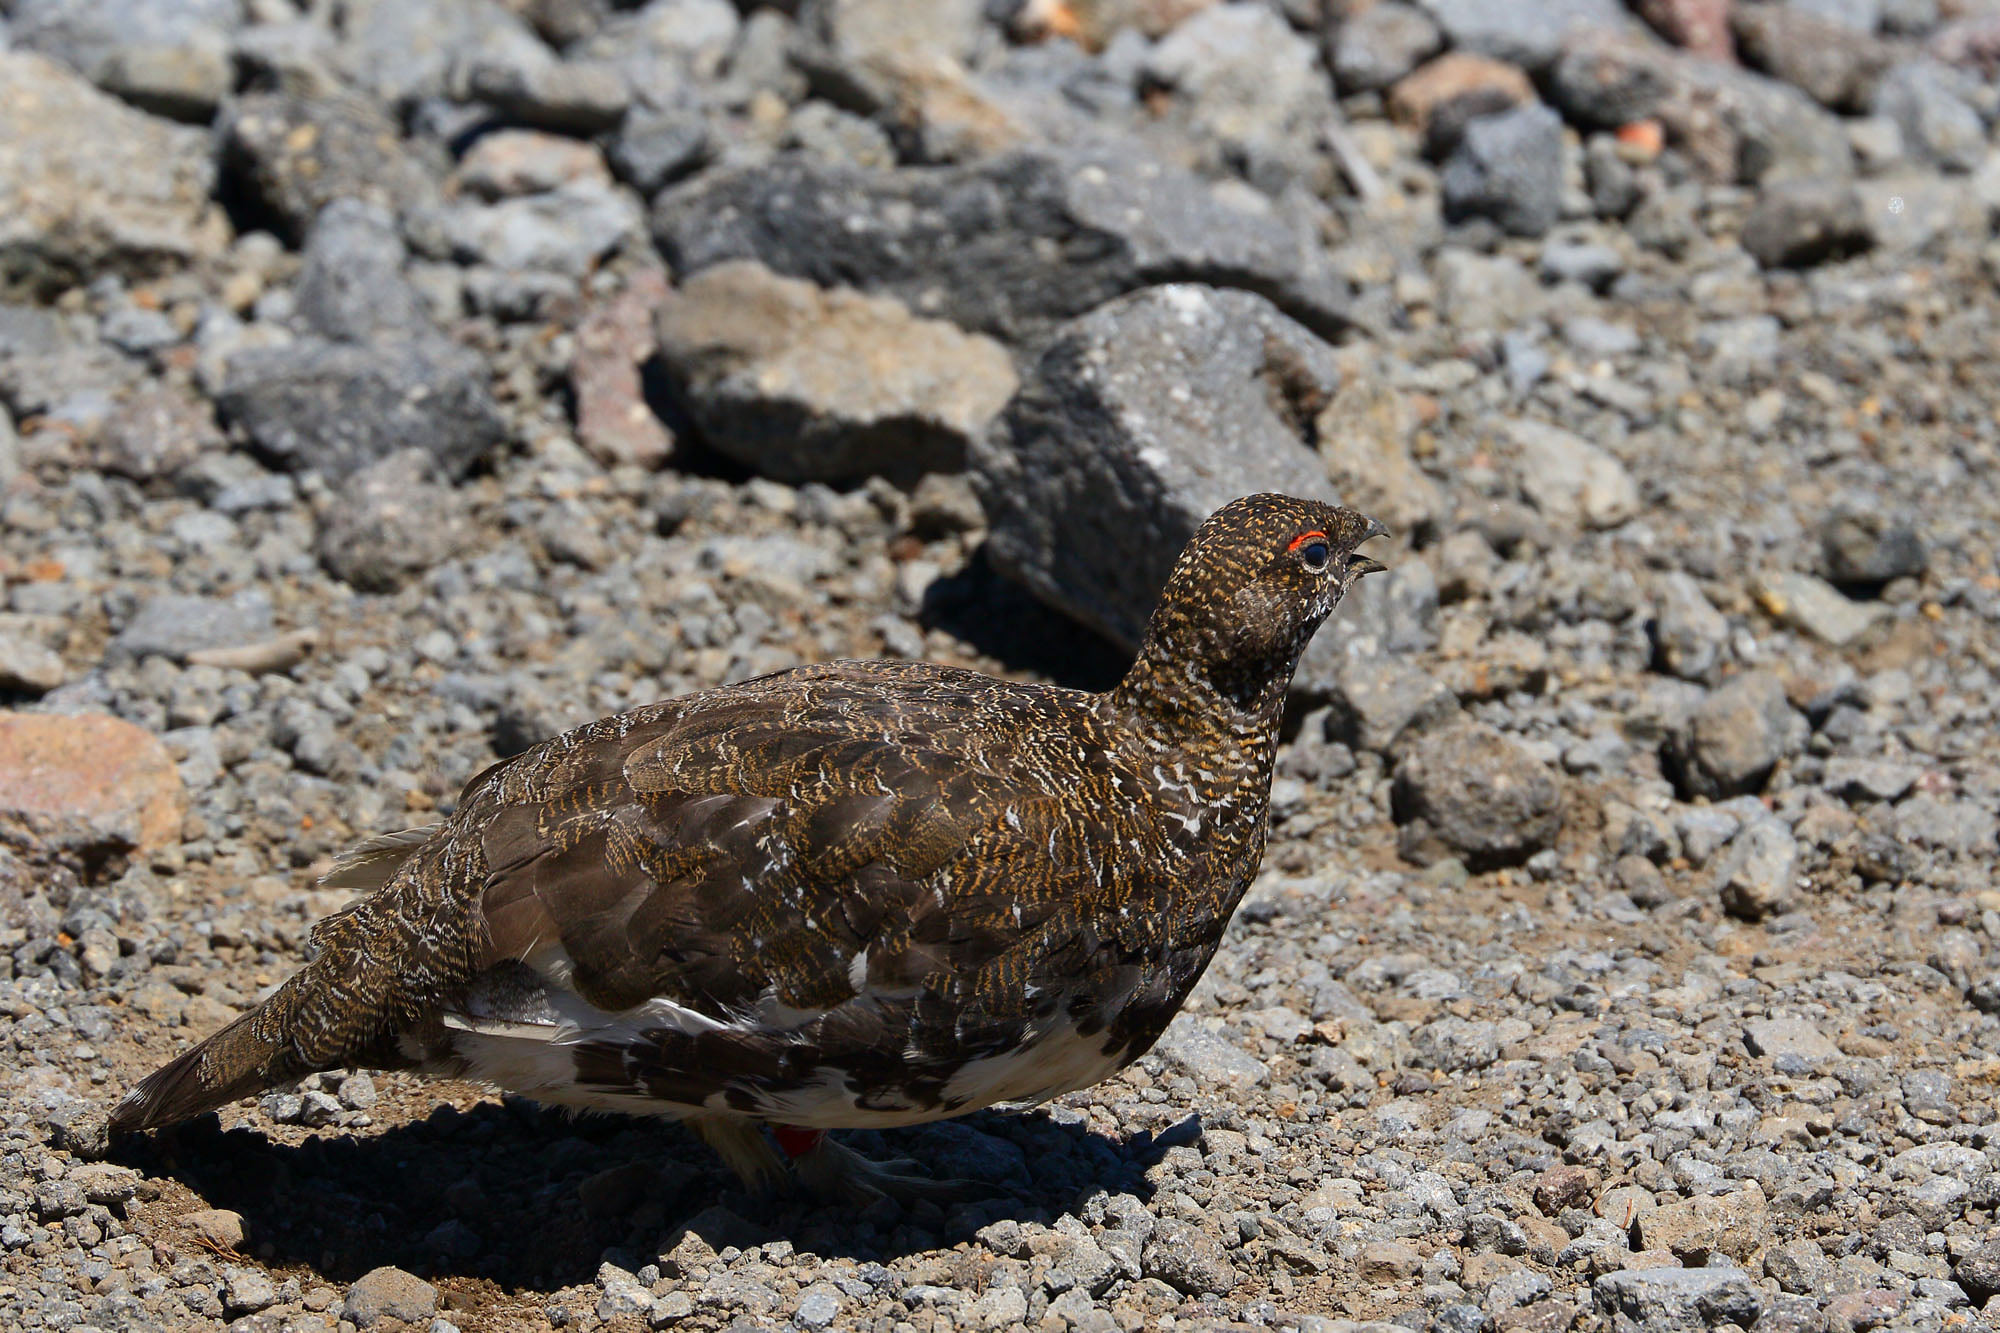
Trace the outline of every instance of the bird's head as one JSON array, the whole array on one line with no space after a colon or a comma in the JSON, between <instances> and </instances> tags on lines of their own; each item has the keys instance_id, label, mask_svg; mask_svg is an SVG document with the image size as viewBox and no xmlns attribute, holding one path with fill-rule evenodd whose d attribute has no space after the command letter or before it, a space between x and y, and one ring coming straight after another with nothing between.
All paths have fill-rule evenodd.
<instances>
[{"instance_id":1,"label":"bird's head","mask_svg":"<svg viewBox=\"0 0 2000 1333\"><path fill-rule=\"evenodd\" d=\"M1271 492L1237 499L1219 509L1198 528L1176 562L1148 628L1140 659L1160 667L1170 660L1199 673L1245 706L1283 692L1308 641L1361 577L1386 567L1357 548L1387 531L1375 520L1341 506Z\"/></svg>"}]
</instances>

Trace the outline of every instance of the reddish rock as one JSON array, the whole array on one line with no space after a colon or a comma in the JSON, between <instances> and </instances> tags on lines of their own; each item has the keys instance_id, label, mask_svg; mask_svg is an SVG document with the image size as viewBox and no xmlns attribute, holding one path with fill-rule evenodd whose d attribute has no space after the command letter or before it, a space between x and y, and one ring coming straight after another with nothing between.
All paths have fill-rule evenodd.
<instances>
[{"instance_id":1,"label":"reddish rock","mask_svg":"<svg viewBox=\"0 0 2000 1333\"><path fill-rule=\"evenodd\" d=\"M628 463L657 468L673 450L674 438L645 400L640 366L657 348L652 312L668 297L665 275L650 268L636 273L616 297L590 311L576 333L576 352L569 372L576 401L578 439L585 449L608 467Z\"/></svg>"},{"instance_id":2,"label":"reddish rock","mask_svg":"<svg viewBox=\"0 0 2000 1333\"><path fill-rule=\"evenodd\" d=\"M1393 116L1422 132L1441 109L1466 98L1479 102L1481 113L1502 110L1536 100L1534 88L1527 75L1513 64L1454 51L1428 62L1396 83L1389 93L1389 108Z\"/></svg>"},{"instance_id":3,"label":"reddish rock","mask_svg":"<svg viewBox=\"0 0 2000 1333\"><path fill-rule=\"evenodd\" d=\"M0 839L93 858L119 852L144 851L177 842L187 801L177 769L161 740L138 726L113 717L0 713Z\"/></svg>"},{"instance_id":4,"label":"reddish rock","mask_svg":"<svg viewBox=\"0 0 2000 1333\"><path fill-rule=\"evenodd\" d=\"M1646 22L1668 40L1697 54L1718 60L1731 61L1735 58L1730 25L1731 0L1639 0L1635 7Z\"/></svg>"}]
</instances>

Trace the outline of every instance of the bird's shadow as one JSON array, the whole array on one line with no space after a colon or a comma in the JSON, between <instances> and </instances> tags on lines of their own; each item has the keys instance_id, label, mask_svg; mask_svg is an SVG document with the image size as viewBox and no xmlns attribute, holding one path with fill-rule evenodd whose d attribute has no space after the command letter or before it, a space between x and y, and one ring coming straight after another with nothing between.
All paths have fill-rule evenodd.
<instances>
[{"instance_id":1,"label":"bird's shadow","mask_svg":"<svg viewBox=\"0 0 2000 1333\"><path fill-rule=\"evenodd\" d=\"M1058 1112L990 1113L905 1130L842 1133L842 1141L873 1158L912 1157L938 1177L980 1181L992 1191L945 1204L882 1201L863 1209L792 1196L759 1199L748 1194L697 1139L672 1122L605 1115L574 1117L513 1098L462 1112L444 1106L424 1120L356 1132L328 1131L298 1143L278 1143L250 1126L224 1132L212 1114L171 1132L120 1144L117 1159L152 1176L178 1179L213 1208L233 1210L244 1218L245 1249L276 1268L303 1266L336 1283L388 1264L427 1277L456 1275L487 1280L510 1292L551 1292L592 1280L606 1259L637 1272L692 1232L717 1251L786 1240L799 1252L878 1263L955 1244L996 1220L1051 1221L1099 1190L1151 1197L1145 1171L1170 1147L1199 1140L1203 1126L1194 1114L1161 1132L1118 1141Z\"/></svg>"}]
</instances>

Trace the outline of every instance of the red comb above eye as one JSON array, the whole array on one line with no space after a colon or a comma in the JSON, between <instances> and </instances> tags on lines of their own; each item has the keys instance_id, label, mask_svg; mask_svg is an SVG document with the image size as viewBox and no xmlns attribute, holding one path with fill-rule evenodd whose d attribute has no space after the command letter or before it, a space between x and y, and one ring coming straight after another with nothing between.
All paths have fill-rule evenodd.
<instances>
[{"instance_id":1,"label":"red comb above eye","mask_svg":"<svg viewBox=\"0 0 2000 1333\"><path fill-rule=\"evenodd\" d=\"M1326 541L1326 536L1324 532L1315 530L1304 533L1293 539L1288 546L1288 552L1294 552L1300 547L1315 540Z\"/></svg>"}]
</instances>

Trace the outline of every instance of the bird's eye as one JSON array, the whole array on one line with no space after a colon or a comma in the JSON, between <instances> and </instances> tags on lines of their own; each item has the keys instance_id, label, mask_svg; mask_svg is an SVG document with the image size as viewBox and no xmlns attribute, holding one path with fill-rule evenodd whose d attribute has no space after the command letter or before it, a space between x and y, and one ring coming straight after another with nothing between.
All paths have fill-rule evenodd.
<instances>
[{"instance_id":1,"label":"bird's eye","mask_svg":"<svg viewBox=\"0 0 2000 1333\"><path fill-rule=\"evenodd\" d=\"M1330 558L1330 549L1325 541L1312 541L1302 547L1299 552L1301 561L1308 569L1316 572L1324 570L1327 566Z\"/></svg>"}]
</instances>

